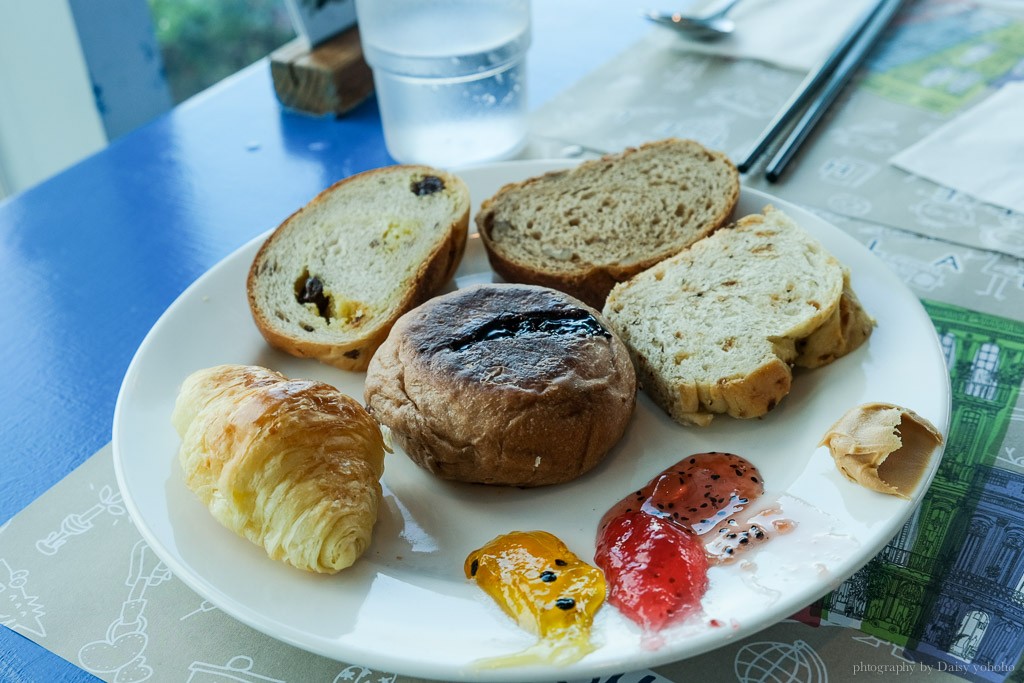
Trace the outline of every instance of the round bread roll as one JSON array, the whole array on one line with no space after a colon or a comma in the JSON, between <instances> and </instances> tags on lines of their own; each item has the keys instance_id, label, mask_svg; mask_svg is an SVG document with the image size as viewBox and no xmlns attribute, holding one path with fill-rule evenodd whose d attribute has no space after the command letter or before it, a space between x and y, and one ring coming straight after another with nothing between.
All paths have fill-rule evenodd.
<instances>
[{"instance_id":1,"label":"round bread roll","mask_svg":"<svg viewBox=\"0 0 1024 683\"><path fill-rule=\"evenodd\" d=\"M533 285L488 284L469 287L430 300L402 316L371 360L365 384L365 401L372 416L392 430L394 439L417 464L445 480L528 487L562 483L578 477L595 466L622 437L636 404L636 376L626 349L596 310L561 292Z\"/></svg>"}]
</instances>

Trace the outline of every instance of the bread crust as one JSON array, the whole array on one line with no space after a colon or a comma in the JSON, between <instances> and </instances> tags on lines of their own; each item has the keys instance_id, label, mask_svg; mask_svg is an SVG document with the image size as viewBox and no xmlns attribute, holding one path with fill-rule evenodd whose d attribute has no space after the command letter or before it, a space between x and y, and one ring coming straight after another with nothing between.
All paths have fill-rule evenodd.
<instances>
[{"instance_id":1,"label":"bread crust","mask_svg":"<svg viewBox=\"0 0 1024 683\"><path fill-rule=\"evenodd\" d=\"M595 308L600 308L608 294L615 285L628 279L634 274L657 262L657 260L648 260L632 268L609 266L597 266L589 270L572 273L558 273L530 268L507 258L496 250L488 250L488 259L493 270L506 281L514 283L527 283L559 290L572 296ZM478 228L485 247L489 242L484 228Z\"/></svg>"},{"instance_id":2,"label":"bread crust","mask_svg":"<svg viewBox=\"0 0 1024 683\"><path fill-rule=\"evenodd\" d=\"M365 384L365 401L371 414L390 429L396 441L415 463L443 479L468 482L529 487L561 483L578 477L598 464L623 435L635 407L636 376L626 348L596 310L563 293L532 285L490 284L465 288L433 299L400 318L370 363Z\"/></svg>"},{"instance_id":3,"label":"bread crust","mask_svg":"<svg viewBox=\"0 0 1024 683\"><path fill-rule=\"evenodd\" d=\"M867 340L876 324L874 319L864 310L850 284L848 273L844 273L844 288L838 306L831 317L810 335L801 341L797 346L799 354L793 364L798 366L812 369L826 365L855 350Z\"/></svg>"},{"instance_id":4,"label":"bread crust","mask_svg":"<svg viewBox=\"0 0 1024 683\"><path fill-rule=\"evenodd\" d=\"M260 247L249 270L246 283L247 297L254 322L262 335L270 345L294 356L314 359L344 370L361 371L366 369L374 352L386 338L391 327L400 315L430 298L452 278L464 254L468 231L470 207L468 191L459 177L425 166L406 165L373 169L336 182L286 219ZM306 215L328 200L331 194L351 183L368 183L372 178L400 172L415 172L442 177L446 185L465 198L461 213L448 225L443 227L444 237L422 262L408 284L395 283L395 299L387 316L375 319L372 325L347 338L337 336L328 341L320 341L297 335L294 326L288 327L275 321L273 315L261 304L256 285L268 256L276 250L295 224L303 220Z\"/></svg>"},{"instance_id":5,"label":"bread crust","mask_svg":"<svg viewBox=\"0 0 1024 683\"><path fill-rule=\"evenodd\" d=\"M605 155L598 159L587 161L575 168L550 172L519 182L506 184L491 197L483 201L474 219L493 270L507 281L540 285L560 290L599 310L613 287L716 230L728 220L739 199L740 191L739 177L735 167L726 155L705 148L695 141L671 138L629 148L620 153ZM628 258L606 263L595 263L574 256L574 260L547 259L543 262L528 263L513 253L495 238L495 226L503 204L510 195L534 193L540 187L554 182L565 183L565 194L577 191L578 179L589 169L612 166L626 168L638 156L670 152L675 149L682 150L727 173L730 181L711 199L716 209L686 237L676 236L665 240L659 249L643 253L634 253ZM557 226L545 226L546 236L558 241ZM640 222L629 227L639 231L650 229L649 225ZM638 176L633 181L642 185L647 180ZM531 219L527 216L518 216L523 222ZM619 248L628 248L627 244L615 244Z\"/></svg>"}]
</instances>

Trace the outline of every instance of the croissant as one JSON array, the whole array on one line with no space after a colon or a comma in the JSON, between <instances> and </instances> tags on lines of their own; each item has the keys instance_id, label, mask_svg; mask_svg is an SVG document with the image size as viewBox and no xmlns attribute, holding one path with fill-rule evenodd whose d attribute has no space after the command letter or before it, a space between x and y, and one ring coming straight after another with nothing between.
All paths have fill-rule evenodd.
<instances>
[{"instance_id":1,"label":"croissant","mask_svg":"<svg viewBox=\"0 0 1024 683\"><path fill-rule=\"evenodd\" d=\"M357 401L322 382L289 379L276 372L256 366L224 365L197 371L185 380L175 403L172 422L182 441L179 456L187 484L221 524L265 549L270 557L311 572L334 573L353 564L369 545L380 501L385 445L379 426Z\"/></svg>"}]
</instances>

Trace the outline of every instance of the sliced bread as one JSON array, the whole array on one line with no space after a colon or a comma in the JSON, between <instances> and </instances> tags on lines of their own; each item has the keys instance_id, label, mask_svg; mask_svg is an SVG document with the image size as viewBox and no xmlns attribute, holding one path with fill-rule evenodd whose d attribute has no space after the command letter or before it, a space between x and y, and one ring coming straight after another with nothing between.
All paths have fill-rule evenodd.
<instances>
[{"instance_id":1,"label":"sliced bread","mask_svg":"<svg viewBox=\"0 0 1024 683\"><path fill-rule=\"evenodd\" d=\"M812 369L826 365L858 348L870 335L876 322L863 308L849 283L849 275L845 272L843 293L839 306L829 319L809 336L797 343L798 355L793 365Z\"/></svg>"},{"instance_id":2,"label":"sliced bread","mask_svg":"<svg viewBox=\"0 0 1024 683\"><path fill-rule=\"evenodd\" d=\"M739 418L762 417L790 392L794 363L814 368L851 351L868 337L873 323L849 288L847 271L823 246L780 211L767 206L762 214L747 216L611 290L603 314L629 348L643 389L678 423L706 425L719 413Z\"/></svg>"},{"instance_id":3,"label":"sliced bread","mask_svg":"<svg viewBox=\"0 0 1024 683\"><path fill-rule=\"evenodd\" d=\"M248 299L254 321L269 344L295 356L314 358L345 370L363 370L399 316L433 295L451 278L462 257L466 243L470 205L468 189L460 178L428 166L390 166L358 174L336 183L286 220L264 243L254 259L247 280Z\"/></svg>"},{"instance_id":4,"label":"sliced bread","mask_svg":"<svg viewBox=\"0 0 1024 683\"><path fill-rule=\"evenodd\" d=\"M553 172L505 186L481 205L475 220L492 268L507 281L550 286L600 308L612 287L714 231L728 220L739 197L739 174L730 159L691 140L666 139L583 163L571 169Z\"/></svg>"}]
</instances>

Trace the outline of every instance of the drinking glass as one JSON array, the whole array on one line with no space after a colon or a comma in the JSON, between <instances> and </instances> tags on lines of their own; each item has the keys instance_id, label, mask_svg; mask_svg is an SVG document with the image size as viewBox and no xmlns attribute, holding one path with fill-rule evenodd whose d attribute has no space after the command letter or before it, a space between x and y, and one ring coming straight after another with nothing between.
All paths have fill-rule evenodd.
<instances>
[{"instance_id":1,"label":"drinking glass","mask_svg":"<svg viewBox=\"0 0 1024 683\"><path fill-rule=\"evenodd\" d=\"M395 161L448 167L513 157L522 149L526 134L526 97L525 56L530 43L530 0L356 0L356 9L364 57L372 69L387 149Z\"/></svg>"}]
</instances>

